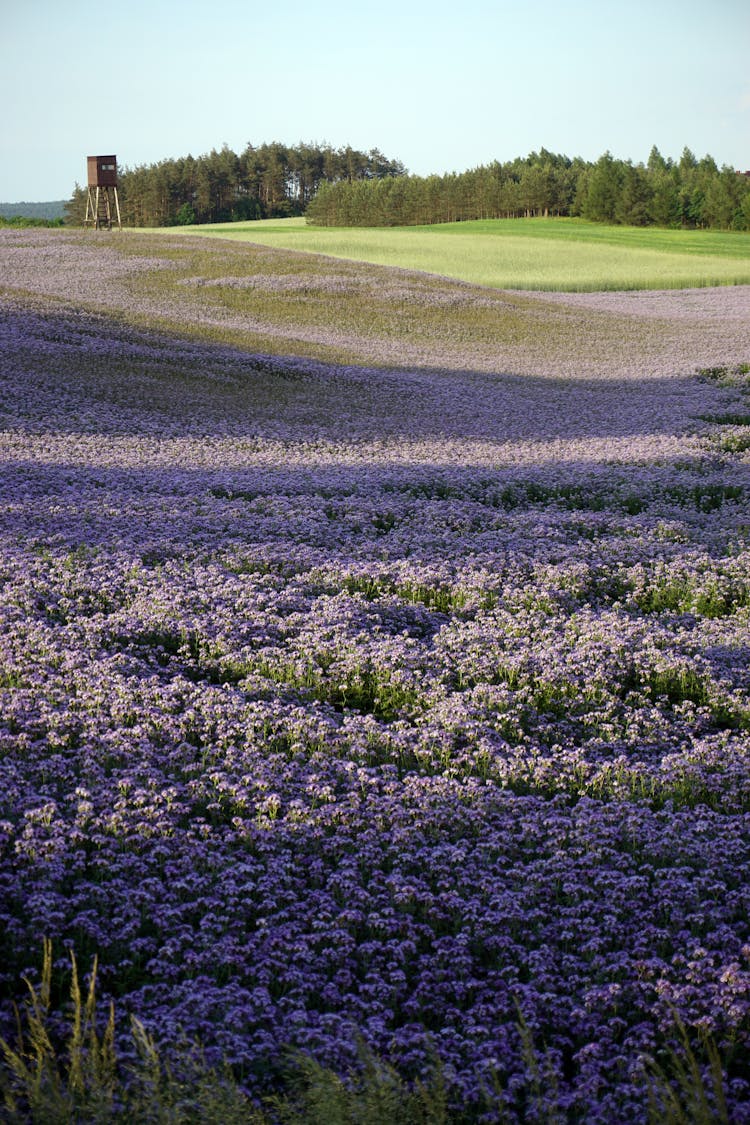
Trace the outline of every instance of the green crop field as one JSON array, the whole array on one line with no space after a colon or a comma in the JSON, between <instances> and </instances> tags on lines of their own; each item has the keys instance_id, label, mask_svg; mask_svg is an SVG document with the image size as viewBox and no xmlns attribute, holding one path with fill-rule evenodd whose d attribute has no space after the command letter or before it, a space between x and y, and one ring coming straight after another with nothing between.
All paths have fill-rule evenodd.
<instances>
[{"instance_id":1,"label":"green crop field","mask_svg":"<svg viewBox=\"0 0 750 1125\"><path fill-rule=\"evenodd\" d=\"M385 228L326 228L307 226L304 219L268 220L177 228L187 234L231 239L346 259L419 270L482 285L506 289L578 291L683 288L750 283L750 233L604 226L575 219L490 220L419 227Z\"/></svg>"}]
</instances>

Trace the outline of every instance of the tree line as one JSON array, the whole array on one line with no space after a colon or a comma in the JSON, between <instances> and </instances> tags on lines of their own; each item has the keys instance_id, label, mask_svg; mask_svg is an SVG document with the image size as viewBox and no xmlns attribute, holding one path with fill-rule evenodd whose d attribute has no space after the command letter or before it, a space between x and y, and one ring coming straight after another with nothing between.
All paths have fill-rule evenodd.
<instances>
[{"instance_id":1,"label":"tree line","mask_svg":"<svg viewBox=\"0 0 750 1125\"><path fill-rule=\"evenodd\" d=\"M239 155L226 146L208 153L120 169L118 179L122 221L129 226L162 226L305 215L310 223L335 226L382 226L421 225L475 219L545 216L571 216L617 224L750 230L750 172L739 173L729 166L718 167L711 155L699 159L686 147L678 161L663 157L654 145L645 164L615 158L607 151L595 163L542 150L502 163L498 161L460 173L426 176L409 175L402 162L385 157L378 149L363 151L302 142L292 147L276 142L256 146L249 144ZM66 223L83 223L86 207L86 190L77 184L66 209Z\"/></svg>"},{"instance_id":2,"label":"tree line","mask_svg":"<svg viewBox=\"0 0 750 1125\"><path fill-rule=\"evenodd\" d=\"M725 166L720 169L709 155L699 160L687 147L678 162L664 157L654 145L646 164L616 159L608 151L594 163L542 150L506 163L495 162L458 174L387 177L374 180L351 181L339 180L322 183L306 209L307 220L313 224L337 226L385 226L418 225L478 219L543 216L578 216L590 220L617 224L750 230L750 174Z\"/></svg>"},{"instance_id":3,"label":"tree line","mask_svg":"<svg viewBox=\"0 0 750 1125\"><path fill-rule=\"evenodd\" d=\"M7 220L24 219L35 219L43 221L59 221L61 224L65 214L66 201L62 201L4 203L0 203L0 218ZM60 224L55 222L55 226Z\"/></svg>"},{"instance_id":4,"label":"tree line","mask_svg":"<svg viewBox=\"0 0 750 1125\"><path fill-rule=\"evenodd\" d=\"M352 182L363 179L398 178L406 173L400 161L388 159L376 148L364 153L348 146L336 149L326 144L300 143L294 147L274 142L255 147L250 143L239 155L225 145L204 155L162 160L156 163L118 169L118 194L123 224L130 226L162 226L302 215L323 182ZM70 224L82 223L86 212L87 190L77 185L66 208L66 219Z\"/></svg>"}]
</instances>

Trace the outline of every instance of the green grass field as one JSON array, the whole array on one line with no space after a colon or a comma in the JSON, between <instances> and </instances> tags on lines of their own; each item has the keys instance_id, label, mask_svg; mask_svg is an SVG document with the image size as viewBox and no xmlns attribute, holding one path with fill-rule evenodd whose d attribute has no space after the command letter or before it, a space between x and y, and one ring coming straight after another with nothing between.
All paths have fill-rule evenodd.
<instances>
[{"instance_id":1,"label":"green grass field","mask_svg":"<svg viewBox=\"0 0 750 1125\"><path fill-rule=\"evenodd\" d=\"M166 229L172 236L178 229L187 234L252 242L275 247L428 272L495 288L575 291L682 288L722 285L750 284L750 233L605 226L572 219L493 220L403 228L324 228L308 226L303 218Z\"/></svg>"}]
</instances>

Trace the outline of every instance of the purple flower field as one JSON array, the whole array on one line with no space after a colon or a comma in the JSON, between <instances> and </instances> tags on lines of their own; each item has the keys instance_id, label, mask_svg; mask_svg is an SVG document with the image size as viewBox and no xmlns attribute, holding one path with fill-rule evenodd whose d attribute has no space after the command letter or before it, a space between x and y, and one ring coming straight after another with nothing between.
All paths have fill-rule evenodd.
<instances>
[{"instance_id":1,"label":"purple flower field","mask_svg":"<svg viewBox=\"0 0 750 1125\"><path fill-rule=\"evenodd\" d=\"M643 1061L676 1043L675 1011L698 1045L701 1028L720 1046L732 1122L750 1122L750 380L743 368L748 290L704 296L718 348L658 366L648 332L643 355L613 353L612 365L575 374L575 355L557 356L546 370L333 364L301 356L270 356L131 325L79 293L92 251L58 238L59 282L48 268L23 276L16 232L5 252L15 274L0 298L0 627L0 1035L9 1036L23 973L37 979L45 935L64 967L72 946L82 966L99 954L101 988L123 1017L138 1015L167 1053L185 1037L200 1039L210 1059L227 1058L247 1089L258 1097L277 1088L284 1049L298 1047L343 1073L356 1059L358 1037L412 1080L439 1059L457 1112L477 1121L529 1121L530 1060L524 1057L519 1010L550 1079L545 1096L564 1121L645 1123L649 1104ZM692 298L681 293L630 296L616 315L679 323ZM180 292L286 290L262 254L256 281L183 286ZM570 309L595 308L600 295L576 295ZM28 231L27 262L46 236ZM122 274L157 267L130 257ZM344 283L338 262L320 288Z\"/></svg>"}]
</instances>

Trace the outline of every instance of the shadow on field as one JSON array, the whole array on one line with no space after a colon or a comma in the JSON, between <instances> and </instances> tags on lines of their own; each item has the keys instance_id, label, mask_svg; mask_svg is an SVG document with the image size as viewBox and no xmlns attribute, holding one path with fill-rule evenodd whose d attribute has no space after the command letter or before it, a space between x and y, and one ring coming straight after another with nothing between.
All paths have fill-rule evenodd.
<instances>
[{"instance_id":1,"label":"shadow on field","mask_svg":"<svg viewBox=\"0 0 750 1125\"><path fill-rule=\"evenodd\" d=\"M634 374L628 378L555 378L514 374L343 366L292 357L253 355L237 349L138 330L98 315L24 309L16 304L1 311L0 331L3 428L42 433L160 438L243 439L297 443L382 441L545 442L682 434L694 427L694 419L725 402L726 393L691 376L664 378Z\"/></svg>"}]
</instances>

